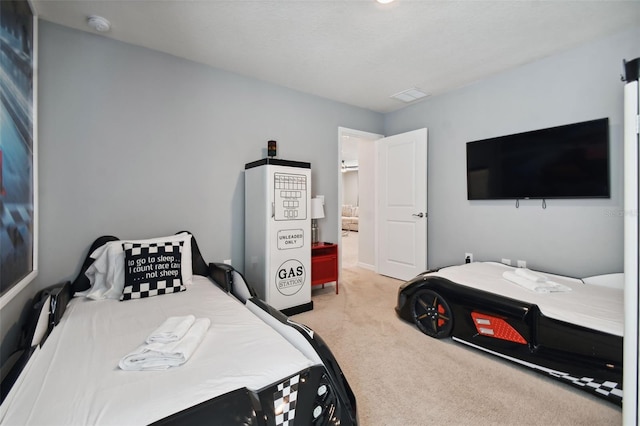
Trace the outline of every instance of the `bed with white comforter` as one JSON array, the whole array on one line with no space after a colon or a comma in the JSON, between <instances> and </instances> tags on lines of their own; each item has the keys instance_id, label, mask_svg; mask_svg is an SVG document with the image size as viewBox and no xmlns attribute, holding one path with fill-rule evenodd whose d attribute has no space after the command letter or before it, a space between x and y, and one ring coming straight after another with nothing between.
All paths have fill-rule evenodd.
<instances>
[{"instance_id":1,"label":"bed with white comforter","mask_svg":"<svg viewBox=\"0 0 640 426\"><path fill-rule=\"evenodd\" d=\"M403 284L399 289L396 310L400 318L413 323L424 333L435 338L451 338L455 341L506 359L565 382L617 404L622 404L622 385L624 318L623 274L609 274L581 279L508 266L497 262L474 262L425 272Z\"/></svg>"},{"instance_id":2,"label":"bed with white comforter","mask_svg":"<svg viewBox=\"0 0 640 426\"><path fill-rule=\"evenodd\" d=\"M187 268L172 260L174 268L182 268L182 278L174 289L129 300L111 290L116 286L123 295L130 283L111 279L103 282L94 275L113 276L113 271L100 266L99 248L112 244L118 262L128 262L130 258L119 253L125 245L114 237L100 237L115 240L105 244L97 239L83 267L92 287L86 288L84 275L63 289L76 288L75 295L68 303L61 296L51 299L49 316L40 314L37 318L46 318L50 329L41 342L31 346L30 355L0 406L0 425L145 425L159 421L163 424L201 424L203 418L227 424L243 418L250 424L280 425L297 418L300 424L328 425L329 415L346 425L356 425L355 399L336 361L320 337L257 299L240 274L225 265L204 264L194 240L168 241L166 250L183 250L183 242L188 242ZM151 343L155 348L180 347L188 341L189 349L181 352L187 359L161 369L130 369L123 359L142 348L151 347L147 340L159 327L184 317L193 319L171 343ZM224 283L212 280L221 271L232 271ZM167 253L152 254L155 263ZM63 309L55 303L63 303L67 310Z\"/></svg>"},{"instance_id":3,"label":"bed with white comforter","mask_svg":"<svg viewBox=\"0 0 640 426\"><path fill-rule=\"evenodd\" d=\"M495 262L476 262L459 266L443 268L432 274L446 278L456 283L503 296L537 305L545 316L588 328L623 337L624 321L624 291L621 285L604 285L603 280L599 281L593 278L581 279L546 273L538 273L551 281L566 287L569 291L555 291L549 292L535 291L513 282L505 278L505 272L517 273L518 269L510 266Z\"/></svg>"},{"instance_id":4,"label":"bed with white comforter","mask_svg":"<svg viewBox=\"0 0 640 426\"><path fill-rule=\"evenodd\" d=\"M111 299L97 300L73 298L64 317L29 364L29 379L18 384L3 406L2 424L13 425L148 424L183 409L211 399L242 386L257 390L316 363L291 345L279 334L251 312L239 301L216 286L206 277L194 276L193 282L183 293L123 302ZM211 325L199 347L185 364L172 369L156 371L123 371L118 366L120 359L143 343L148 335L170 316L193 315L197 318L210 318Z\"/></svg>"}]
</instances>

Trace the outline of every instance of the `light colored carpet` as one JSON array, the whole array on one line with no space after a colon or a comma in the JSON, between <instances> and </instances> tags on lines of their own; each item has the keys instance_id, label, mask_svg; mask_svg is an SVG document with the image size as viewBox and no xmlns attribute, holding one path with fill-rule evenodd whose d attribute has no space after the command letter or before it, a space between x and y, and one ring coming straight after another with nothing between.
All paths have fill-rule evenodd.
<instances>
[{"instance_id":1,"label":"light colored carpet","mask_svg":"<svg viewBox=\"0 0 640 426\"><path fill-rule=\"evenodd\" d=\"M398 318L394 311L399 281L378 275L368 270L357 267L357 233L350 233L349 237L342 237L343 267L338 296L332 283L313 290L314 310L291 317L296 321L310 326L328 343L356 395L360 423L365 426L472 425L618 425L622 423L622 412L619 407L529 370L447 339L437 340L424 335L413 325Z\"/></svg>"}]
</instances>

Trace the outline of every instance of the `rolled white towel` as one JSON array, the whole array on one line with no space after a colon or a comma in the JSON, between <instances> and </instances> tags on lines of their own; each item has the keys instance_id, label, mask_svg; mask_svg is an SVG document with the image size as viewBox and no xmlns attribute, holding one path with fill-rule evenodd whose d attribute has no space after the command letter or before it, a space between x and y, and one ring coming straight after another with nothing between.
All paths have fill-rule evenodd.
<instances>
[{"instance_id":1,"label":"rolled white towel","mask_svg":"<svg viewBox=\"0 0 640 426\"><path fill-rule=\"evenodd\" d=\"M194 323L196 319L194 315L188 315L186 316L177 316L168 318L153 332L147 337L146 342L149 343L166 343L180 340L187 332Z\"/></svg>"},{"instance_id":2,"label":"rolled white towel","mask_svg":"<svg viewBox=\"0 0 640 426\"><path fill-rule=\"evenodd\" d=\"M544 284L547 290L547 292L567 292L572 291L571 287L569 287L565 285L557 283L553 281L547 280Z\"/></svg>"},{"instance_id":3,"label":"rolled white towel","mask_svg":"<svg viewBox=\"0 0 640 426\"><path fill-rule=\"evenodd\" d=\"M504 271L503 274L503 278L507 279L508 281L512 282L532 291L537 291L537 288L540 287L537 283L519 275L514 272L510 271Z\"/></svg>"},{"instance_id":4,"label":"rolled white towel","mask_svg":"<svg viewBox=\"0 0 640 426\"><path fill-rule=\"evenodd\" d=\"M527 279L531 281L538 282L544 282L548 280L548 278L544 275L526 268L516 268L515 270L515 274L516 274Z\"/></svg>"},{"instance_id":5,"label":"rolled white towel","mask_svg":"<svg viewBox=\"0 0 640 426\"><path fill-rule=\"evenodd\" d=\"M122 358L119 363L119 367L124 370L136 371L149 370L163 370L181 365L188 361L204 338L210 325L210 320L207 318L198 318L194 323L182 339L178 341L167 343L155 343L143 345L131 353Z\"/></svg>"},{"instance_id":6,"label":"rolled white towel","mask_svg":"<svg viewBox=\"0 0 640 426\"><path fill-rule=\"evenodd\" d=\"M566 292L573 290L567 286L547 280L543 282L538 282L532 281L516 274L516 273L509 271L505 271L502 277L529 290L539 293Z\"/></svg>"}]
</instances>

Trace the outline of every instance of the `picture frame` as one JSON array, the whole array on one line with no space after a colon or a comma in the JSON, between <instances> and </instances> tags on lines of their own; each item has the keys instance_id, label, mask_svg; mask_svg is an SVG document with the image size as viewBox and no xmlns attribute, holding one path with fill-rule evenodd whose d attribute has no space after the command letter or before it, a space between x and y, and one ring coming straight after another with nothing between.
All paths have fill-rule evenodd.
<instances>
[{"instance_id":1,"label":"picture frame","mask_svg":"<svg viewBox=\"0 0 640 426\"><path fill-rule=\"evenodd\" d=\"M3 54L0 69L4 82L1 87L0 110L2 121L0 145L0 310L34 279L38 272L38 185L37 162L38 155L37 130L37 57L37 35L38 22L33 4L27 0L1 0L0 4L2 19L0 31Z\"/></svg>"}]
</instances>

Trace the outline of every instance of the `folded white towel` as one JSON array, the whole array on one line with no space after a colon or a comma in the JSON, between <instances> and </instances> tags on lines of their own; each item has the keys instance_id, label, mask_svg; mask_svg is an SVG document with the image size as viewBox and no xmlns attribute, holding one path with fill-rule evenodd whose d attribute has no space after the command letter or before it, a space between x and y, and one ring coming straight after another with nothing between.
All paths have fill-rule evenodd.
<instances>
[{"instance_id":1,"label":"folded white towel","mask_svg":"<svg viewBox=\"0 0 640 426\"><path fill-rule=\"evenodd\" d=\"M540 293L563 292L567 292L573 290L569 287L549 280L542 282L536 282L525 278L516 274L516 273L509 271L505 271L502 277L529 290Z\"/></svg>"},{"instance_id":2,"label":"folded white towel","mask_svg":"<svg viewBox=\"0 0 640 426\"><path fill-rule=\"evenodd\" d=\"M549 279L544 275L542 274L531 270L526 268L516 268L515 270L515 274L516 274L527 279L531 281L538 282L545 282Z\"/></svg>"},{"instance_id":3,"label":"folded white towel","mask_svg":"<svg viewBox=\"0 0 640 426\"><path fill-rule=\"evenodd\" d=\"M137 371L146 370L163 370L181 365L188 361L202 341L210 325L210 320L207 318L198 318L193 324L181 340L168 343L154 343L143 345L131 353L122 358L119 363L119 367L124 370L133 370Z\"/></svg>"},{"instance_id":4,"label":"folded white towel","mask_svg":"<svg viewBox=\"0 0 640 426\"><path fill-rule=\"evenodd\" d=\"M159 327L147 337L146 342L149 343L166 343L179 340L184 336L194 323L196 319L194 315L188 315L186 316L182 316L170 317Z\"/></svg>"}]
</instances>

